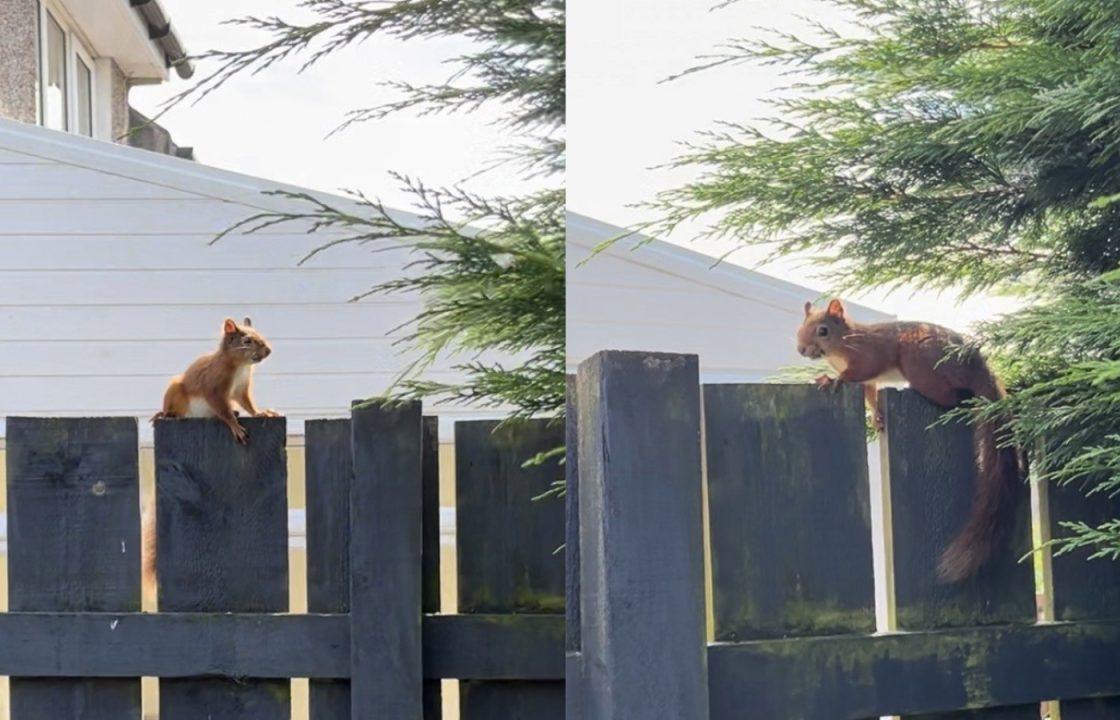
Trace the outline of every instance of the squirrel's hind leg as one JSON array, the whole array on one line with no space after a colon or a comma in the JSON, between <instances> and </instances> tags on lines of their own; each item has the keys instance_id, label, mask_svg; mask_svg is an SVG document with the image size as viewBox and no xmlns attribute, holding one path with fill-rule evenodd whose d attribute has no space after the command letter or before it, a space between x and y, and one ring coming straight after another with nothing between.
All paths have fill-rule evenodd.
<instances>
[{"instance_id":1,"label":"squirrel's hind leg","mask_svg":"<svg viewBox=\"0 0 1120 720\"><path fill-rule=\"evenodd\" d=\"M180 418L187 415L189 407L189 398L183 385L181 376L176 376L170 383L164 395L162 409L151 418L152 423L158 419Z\"/></svg>"}]
</instances>

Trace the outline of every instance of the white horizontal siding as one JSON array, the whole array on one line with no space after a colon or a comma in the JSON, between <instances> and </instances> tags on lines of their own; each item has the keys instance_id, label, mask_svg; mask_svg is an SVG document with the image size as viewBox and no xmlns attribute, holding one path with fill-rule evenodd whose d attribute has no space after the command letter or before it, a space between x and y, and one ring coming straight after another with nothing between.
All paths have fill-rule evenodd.
<instances>
[{"instance_id":1,"label":"white horizontal siding","mask_svg":"<svg viewBox=\"0 0 1120 720\"><path fill-rule=\"evenodd\" d=\"M140 412L148 416L158 410L167 382L166 378L152 376L130 377L99 377L0 377L0 392L11 411L7 414L34 414L59 413L72 409L75 404L84 404L111 414ZM298 378L269 376L262 372L255 382L255 396L260 406L295 411L336 406L343 410L349 409L350 400L370 397L383 393L397 375L392 370L349 375L305 374ZM446 378L449 373L431 373L434 379Z\"/></svg>"},{"instance_id":2,"label":"white horizontal siding","mask_svg":"<svg viewBox=\"0 0 1120 720\"><path fill-rule=\"evenodd\" d=\"M268 339L280 349L295 341L333 339L383 341L393 328L409 320L416 313L414 304L390 304L371 299L357 303L301 303L297 296L283 303L213 304L206 302L177 305L161 303L110 306L80 305L57 305L0 307L0 341L80 343L99 340L109 342L178 340L192 345L185 352L205 352L216 344L222 318L250 316ZM268 359L269 364L279 360L279 354ZM356 346L354 352L365 353Z\"/></svg>"},{"instance_id":3,"label":"white horizontal siding","mask_svg":"<svg viewBox=\"0 0 1120 720\"><path fill-rule=\"evenodd\" d=\"M191 358L213 350L218 341L187 339L153 339L146 340L108 341L65 340L8 342L6 346L8 351L0 355L0 377L149 377L166 378L183 371ZM399 349L387 338L328 339L298 338L272 341L278 350L256 368L256 377L279 376L362 374L371 373L371 367L390 368L405 362Z\"/></svg>"},{"instance_id":4,"label":"white horizontal siding","mask_svg":"<svg viewBox=\"0 0 1120 720\"><path fill-rule=\"evenodd\" d=\"M232 233L215 243L213 234L181 235L72 235L0 236L0 269L40 270L167 269L278 269L292 269L310 253L336 235L312 235L290 233L254 234ZM385 273L398 273L408 257L407 249L391 249L385 241L361 245L354 243L337 245L308 259L304 267L361 269Z\"/></svg>"},{"instance_id":5,"label":"white horizontal siding","mask_svg":"<svg viewBox=\"0 0 1120 720\"><path fill-rule=\"evenodd\" d=\"M785 368L805 363L795 349L795 334L803 317L803 303L818 298L819 292L652 239L636 247L635 238L624 239L595 254L594 249L604 241L622 235L622 230L570 212L568 216L567 297L567 358L569 370L598 350L609 349L691 353L699 356L702 378L708 382L763 382ZM852 314L863 321L887 320L885 315L853 304Z\"/></svg>"},{"instance_id":6,"label":"white horizontal siding","mask_svg":"<svg viewBox=\"0 0 1120 720\"><path fill-rule=\"evenodd\" d=\"M6 201L21 200L70 199L74 200L164 199L193 199L194 195L168 187L92 170L54 163L41 163L14 171L10 168L0 172L0 200Z\"/></svg>"},{"instance_id":7,"label":"white horizontal siding","mask_svg":"<svg viewBox=\"0 0 1120 720\"><path fill-rule=\"evenodd\" d=\"M15 165L22 164L47 164L51 161L41 157L20 152L0 148L0 165L6 165L11 164Z\"/></svg>"},{"instance_id":8,"label":"white horizontal siding","mask_svg":"<svg viewBox=\"0 0 1120 720\"><path fill-rule=\"evenodd\" d=\"M123 268L112 270L88 271L56 271L0 270L0 306L64 305L211 304L290 303L294 302L342 304L371 287L378 280L379 272L360 269L281 268L270 270L246 270L239 268L184 270L151 270L140 268ZM375 299L377 303L417 305L416 299L399 294ZM388 280L392 275L382 270L380 277Z\"/></svg>"},{"instance_id":9,"label":"white horizontal siding","mask_svg":"<svg viewBox=\"0 0 1120 720\"><path fill-rule=\"evenodd\" d=\"M218 234L254 214L254 210L238 204L213 201L209 198L199 197L187 199L132 199L10 200L0 201L0 235L62 234L79 235L190 234ZM286 228L287 232L299 232L309 227L309 223L293 223Z\"/></svg>"},{"instance_id":10,"label":"white horizontal siding","mask_svg":"<svg viewBox=\"0 0 1120 720\"><path fill-rule=\"evenodd\" d=\"M801 307L791 310L773 308L750 298L733 296L696 284L688 290L672 287L660 288L652 285L644 288L611 286L605 277L601 283L578 282L570 284L568 307L572 322L594 322L625 326L633 322L640 325L654 323L660 326L704 326L732 331L764 330L794 323L793 332L804 315Z\"/></svg>"},{"instance_id":11,"label":"white horizontal siding","mask_svg":"<svg viewBox=\"0 0 1120 720\"><path fill-rule=\"evenodd\" d=\"M262 193L271 189L300 190L115 145L0 120L0 415L132 415L145 420L158 410L168 379L217 344L222 318L250 316L272 345L275 353L257 368L257 404L287 413L290 433L301 434L304 419L347 415L351 400L384 393L409 361L396 345L393 331L422 310L417 295L374 296L358 302L348 301L372 286L402 276L412 256L397 243L343 244L315 257L302 267L296 265L317 246L346 236L338 232L306 235L307 223L270 228L258 234L234 233L212 244L217 234L263 210L307 209L306 203ZM442 415L441 435L450 440L452 419L500 416L501 410L428 406L425 411ZM452 360L434 366L429 377L444 380L456 378ZM343 198L324 198L332 204L353 210L353 203ZM142 437L150 438L150 426L143 422Z\"/></svg>"}]
</instances>

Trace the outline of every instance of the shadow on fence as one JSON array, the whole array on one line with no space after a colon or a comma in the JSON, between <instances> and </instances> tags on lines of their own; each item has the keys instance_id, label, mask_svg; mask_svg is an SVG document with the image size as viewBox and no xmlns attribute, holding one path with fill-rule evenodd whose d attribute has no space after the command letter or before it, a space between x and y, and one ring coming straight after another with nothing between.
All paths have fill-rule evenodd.
<instances>
[{"instance_id":1,"label":"shadow on fence","mask_svg":"<svg viewBox=\"0 0 1120 720\"><path fill-rule=\"evenodd\" d=\"M1073 555L1053 558L1052 600L1058 622L1037 622L1031 564L1017 559L1031 548L1031 515L1025 486L1010 545L974 579L951 586L935 581L938 555L962 524L976 483L970 427L932 424L942 412L911 391L882 392L887 428L881 442L882 478L869 478L862 392L857 386L826 394L806 385L700 385L695 356L603 351L581 365L569 417L568 441L578 437L578 455L569 447L569 597L580 599L570 610L567 649L569 719L615 718L725 720L848 720L900 714L910 718L1039 719L1039 702L1061 698L1063 720L1120 718L1120 658L1120 565ZM1075 489L1038 489L1045 538L1058 520L1116 518L1117 504L1101 498L1090 502ZM888 628L876 635L873 528L882 528ZM715 634L709 639L705 623L705 582L710 582ZM870 489L881 494L882 518L872 523ZM705 541L710 549L711 576L705 579Z\"/></svg>"},{"instance_id":2,"label":"shadow on fence","mask_svg":"<svg viewBox=\"0 0 1120 720\"><path fill-rule=\"evenodd\" d=\"M456 424L460 615L439 615L438 441L435 418L422 418L418 403L354 408L350 419L310 421L306 430L308 614L288 614L288 573L285 420L244 419L251 441L247 448L236 445L223 425L205 421L160 421L155 436L159 613L140 613L140 512L136 421L122 418L8 418L7 457L10 613L0 614L0 674L11 675L12 720L140 719L140 676L159 676L162 720L288 718L290 677L311 678L310 718L440 718L440 679L460 679L462 720L563 717L563 558L553 552L563 539L563 504L528 502L557 477L557 463L522 469L522 460L562 442L561 428L540 421L497 429L490 421Z\"/></svg>"}]
</instances>

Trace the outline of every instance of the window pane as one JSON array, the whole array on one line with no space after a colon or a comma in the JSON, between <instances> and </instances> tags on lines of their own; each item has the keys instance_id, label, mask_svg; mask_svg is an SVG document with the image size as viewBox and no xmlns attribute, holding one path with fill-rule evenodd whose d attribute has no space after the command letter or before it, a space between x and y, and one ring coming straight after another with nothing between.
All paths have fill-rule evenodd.
<instances>
[{"instance_id":1,"label":"window pane","mask_svg":"<svg viewBox=\"0 0 1120 720\"><path fill-rule=\"evenodd\" d=\"M67 129L65 34L60 26L48 12L46 16L45 48L44 57L45 65L43 83L43 125L49 128L61 130Z\"/></svg>"},{"instance_id":2,"label":"window pane","mask_svg":"<svg viewBox=\"0 0 1120 720\"><path fill-rule=\"evenodd\" d=\"M78 55L75 62L76 71L76 110L77 126L76 131L80 134L92 137L92 71Z\"/></svg>"}]
</instances>

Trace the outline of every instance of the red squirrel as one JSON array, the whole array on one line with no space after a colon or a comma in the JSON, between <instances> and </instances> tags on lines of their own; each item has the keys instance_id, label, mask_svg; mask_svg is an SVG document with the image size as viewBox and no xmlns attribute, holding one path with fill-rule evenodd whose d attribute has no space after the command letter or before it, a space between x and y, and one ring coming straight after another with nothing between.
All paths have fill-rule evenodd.
<instances>
[{"instance_id":1,"label":"red squirrel","mask_svg":"<svg viewBox=\"0 0 1120 720\"><path fill-rule=\"evenodd\" d=\"M863 325L847 318L841 301L833 298L825 310L814 311L811 302L804 304L805 318L797 333L798 352L807 358L824 359L839 375L835 379L823 374L815 380L822 389L846 382L864 384L865 398L873 414L875 427L882 432L884 422L878 402L878 385L905 380L911 388L936 405L951 409L972 396L994 401L1006 397L1006 391L977 348L966 348L963 338L952 330L929 323L901 321ZM937 571L942 582L957 582L972 576L988 561L1010 523L1020 482L1018 454L1012 447L999 447L995 421L977 423L974 438L978 467L978 485L966 525L942 553Z\"/></svg>"},{"instance_id":2,"label":"red squirrel","mask_svg":"<svg viewBox=\"0 0 1120 720\"><path fill-rule=\"evenodd\" d=\"M229 317L224 320L221 339L218 350L195 360L183 374L173 377L165 393L162 410L152 417L152 421L163 418L217 418L228 426L236 441L244 445L248 443L248 434L238 420L234 408L234 403L251 416L273 417L279 414L271 410L258 411L252 399L252 373L255 365L269 356L272 350L265 338L252 327L251 319L246 317L240 326Z\"/></svg>"},{"instance_id":3,"label":"red squirrel","mask_svg":"<svg viewBox=\"0 0 1120 720\"><path fill-rule=\"evenodd\" d=\"M234 403L251 416L272 417L279 415L274 410L257 410L252 398L252 373L255 365L271 355L271 349L266 339L252 327L251 319L246 317L240 325L230 318L224 319L220 344L217 351L197 358L182 375L173 376L165 393L162 409L152 417L152 421L167 418L217 418L227 425L238 443L248 445L248 435L235 414ZM143 580L144 586L154 588L156 555L155 542L155 522L153 508L146 505L142 514L142 532L144 548Z\"/></svg>"}]
</instances>

